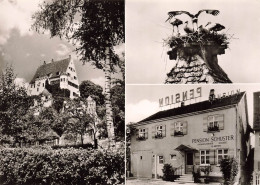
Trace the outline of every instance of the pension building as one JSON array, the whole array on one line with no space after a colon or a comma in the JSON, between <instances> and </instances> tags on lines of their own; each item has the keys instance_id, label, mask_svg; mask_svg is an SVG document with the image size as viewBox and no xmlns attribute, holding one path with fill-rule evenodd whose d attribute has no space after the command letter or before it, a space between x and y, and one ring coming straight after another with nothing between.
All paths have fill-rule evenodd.
<instances>
[{"instance_id":1,"label":"pension building","mask_svg":"<svg viewBox=\"0 0 260 185\"><path fill-rule=\"evenodd\" d=\"M165 163L171 164L176 169L175 173L178 175L190 174L199 168L203 168L209 165L211 169L210 176L222 177L219 165L222 158L232 156L236 158L239 164L239 172L238 177L243 183L245 160L249 152L250 145L249 136L247 132L249 127L248 122L246 92L239 92L235 94L215 99L214 90L211 90L208 100L188 105L183 104L179 107L158 112L146 118L139 122L132 124L136 131L131 138L131 172L135 177L160 178L163 174L162 170Z\"/></svg>"}]
</instances>

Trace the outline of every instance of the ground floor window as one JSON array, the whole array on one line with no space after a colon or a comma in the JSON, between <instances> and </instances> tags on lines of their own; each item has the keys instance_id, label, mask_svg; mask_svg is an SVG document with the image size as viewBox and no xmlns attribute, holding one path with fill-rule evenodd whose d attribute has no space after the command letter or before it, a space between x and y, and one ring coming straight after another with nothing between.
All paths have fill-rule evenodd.
<instances>
[{"instance_id":1,"label":"ground floor window","mask_svg":"<svg viewBox=\"0 0 260 185\"><path fill-rule=\"evenodd\" d=\"M210 153L209 150L201 150L200 153L200 164L203 164L201 165L206 164L210 164L210 159L209 161L210 157Z\"/></svg>"},{"instance_id":2,"label":"ground floor window","mask_svg":"<svg viewBox=\"0 0 260 185\"><path fill-rule=\"evenodd\" d=\"M221 160L227 158L228 156L228 149L218 149L217 152L217 164L220 164Z\"/></svg>"},{"instance_id":3,"label":"ground floor window","mask_svg":"<svg viewBox=\"0 0 260 185\"><path fill-rule=\"evenodd\" d=\"M158 156L159 158L159 164L164 164L164 160L163 156Z\"/></svg>"}]
</instances>

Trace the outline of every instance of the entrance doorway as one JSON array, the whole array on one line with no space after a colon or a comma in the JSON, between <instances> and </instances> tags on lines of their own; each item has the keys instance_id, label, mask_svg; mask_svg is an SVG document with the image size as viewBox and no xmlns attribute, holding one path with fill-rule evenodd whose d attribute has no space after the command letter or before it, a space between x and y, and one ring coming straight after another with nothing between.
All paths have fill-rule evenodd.
<instances>
[{"instance_id":1,"label":"entrance doorway","mask_svg":"<svg viewBox=\"0 0 260 185\"><path fill-rule=\"evenodd\" d=\"M193 153L191 152L187 152L186 155L186 164L185 173L187 174L191 174L193 171L193 163L194 165L193 157Z\"/></svg>"}]
</instances>

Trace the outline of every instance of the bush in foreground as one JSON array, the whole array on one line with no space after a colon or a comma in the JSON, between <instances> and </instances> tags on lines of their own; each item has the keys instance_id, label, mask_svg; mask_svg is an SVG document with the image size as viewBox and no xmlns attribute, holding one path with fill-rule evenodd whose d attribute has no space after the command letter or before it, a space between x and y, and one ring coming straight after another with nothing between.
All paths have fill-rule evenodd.
<instances>
[{"instance_id":1,"label":"bush in foreground","mask_svg":"<svg viewBox=\"0 0 260 185\"><path fill-rule=\"evenodd\" d=\"M55 150L47 149L32 149L28 148L20 149L12 149L0 149L0 180L1 184L9 185L22 184L30 185L65 184L118 184L122 184L124 181L124 151L117 152L113 151L97 150L69 149L59 149Z\"/></svg>"},{"instance_id":2,"label":"bush in foreground","mask_svg":"<svg viewBox=\"0 0 260 185\"><path fill-rule=\"evenodd\" d=\"M168 181L174 181L175 179L174 172L174 168L170 165L172 164L164 164L163 168L162 172L163 170L163 180Z\"/></svg>"}]
</instances>

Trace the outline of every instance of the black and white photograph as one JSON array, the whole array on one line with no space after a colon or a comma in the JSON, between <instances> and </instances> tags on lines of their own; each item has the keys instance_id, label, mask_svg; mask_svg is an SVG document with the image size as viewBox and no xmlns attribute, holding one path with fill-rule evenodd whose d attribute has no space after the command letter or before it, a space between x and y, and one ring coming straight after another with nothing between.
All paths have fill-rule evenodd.
<instances>
[{"instance_id":1,"label":"black and white photograph","mask_svg":"<svg viewBox=\"0 0 260 185\"><path fill-rule=\"evenodd\" d=\"M43 185L124 184L125 180L125 31L125 0L4 0L0 0L0 153L0 185Z\"/></svg>"},{"instance_id":2,"label":"black and white photograph","mask_svg":"<svg viewBox=\"0 0 260 185\"><path fill-rule=\"evenodd\" d=\"M195 0L191 1L187 0L127 0L126 5L126 48L127 52L126 57L126 84L183 84L206 83L259 83L260 79L258 71L260 54L258 50L259 46L260 38L259 32L260 28L259 24L260 14L259 10L260 4L259 0L230 0L226 1L222 0Z\"/></svg>"},{"instance_id":3,"label":"black and white photograph","mask_svg":"<svg viewBox=\"0 0 260 185\"><path fill-rule=\"evenodd\" d=\"M229 184L259 184L259 124L260 84L240 85L233 85L145 85L128 85L126 88L127 99L126 97L127 149L126 159L127 161L126 169L128 177L127 184Z\"/></svg>"}]
</instances>

